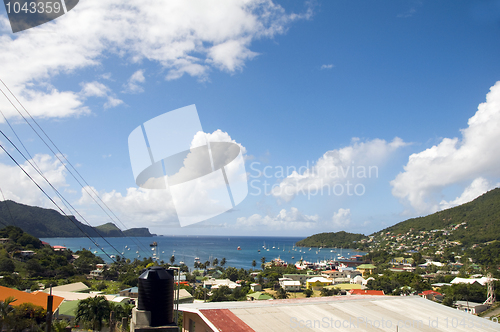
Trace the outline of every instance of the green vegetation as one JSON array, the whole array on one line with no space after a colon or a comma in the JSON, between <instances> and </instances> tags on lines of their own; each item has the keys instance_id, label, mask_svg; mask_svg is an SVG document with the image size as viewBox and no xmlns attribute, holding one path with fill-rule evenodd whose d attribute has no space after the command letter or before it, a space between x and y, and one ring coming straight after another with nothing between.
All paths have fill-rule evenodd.
<instances>
[{"instance_id":1,"label":"green vegetation","mask_svg":"<svg viewBox=\"0 0 500 332\"><path fill-rule=\"evenodd\" d=\"M313 235L296 243L296 246L301 247L336 247L356 249L358 246L357 242L361 240L366 238L366 236L362 234L358 234L350 233L343 231L333 233L322 233Z\"/></svg>"},{"instance_id":2,"label":"green vegetation","mask_svg":"<svg viewBox=\"0 0 500 332\"><path fill-rule=\"evenodd\" d=\"M0 220L3 225L14 225L21 228L31 235L39 238L62 237L83 237L82 230L93 237L99 236L97 232L103 236L108 237L137 236L148 237L154 236L145 228L131 229L127 230L122 233L114 224L110 223L96 227L92 227L79 222L74 216L70 216L71 221L67 217L52 209L47 209L20 204L13 201L8 200L0 202Z\"/></svg>"},{"instance_id":3,"label":"green vegetation","mask_svg":"<svg viewBox=\"0 0 500 332\"><path fill-rule=\"evenodd\" d=\"M448 241L458 241L464 245L468 245L476 243L483 243L495 240L500 240L500 188L496 188L488 192L468 203L432 214L424 217L415 218L404 221L375 233L373 235L390 232L394 234L404 233L408 232L411 228L417 231L429 231L457 225L466 222L465 227L460 227L453 231L448 237Z\"/></svg>"},{"instance_id":4,"label":"green vegetation","mask_svg":"<svg viewBox=\"0 0 500 332\"><path fill-rule=\"evenodd\" d=\"M34 305L30 303L23 303L17 306L11 304L16 302L16 298L9 297L3 302L0 301L0 332L4 329L10 331L23 331L32 327L33 325L40 326L46 321L46 311L42 307Z\"/></svg>"}]
</instances>

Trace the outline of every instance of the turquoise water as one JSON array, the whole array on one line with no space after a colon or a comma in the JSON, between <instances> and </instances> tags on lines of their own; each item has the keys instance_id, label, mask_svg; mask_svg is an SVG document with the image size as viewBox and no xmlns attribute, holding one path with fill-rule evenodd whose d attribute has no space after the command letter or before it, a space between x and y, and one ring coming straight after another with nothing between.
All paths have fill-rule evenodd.
<instances>
[{"instance_id":1,"label":"turquoise water","mask_svg":"<svg viewBox=\"0 0 500 332\"><path fill-rule=\"evenodd\" d=\"M301 259L314 262L326 259L334 259L339 255L347 257L363 253L351 249L329 248L317 249L319 248L294 248L294 244L304 238L298 237L275 237L199 236L159 236L144 238L106 238L109 244L102 238L97 241L98 247L87 238L46 238L41 240L47 242L51 245L61 245L75 251L85 248L90 250L110 263L109 257L104 254L117 255L132 259L137 258L141 260L145 257L157 257L167 263L174 254L176 263L183 261L188 267L193 268L196 256L203 262L217 258L220 262L223 257L227 260L226 266L230 266L247 269L252 268L252 261L256 260L259 269L262 256L268 261L278 257L289 263L294 263ZM156 252L149 245L153 242L157 242ZM262 248L265 244L266 249Z\"/></svg>"}]
</instances>

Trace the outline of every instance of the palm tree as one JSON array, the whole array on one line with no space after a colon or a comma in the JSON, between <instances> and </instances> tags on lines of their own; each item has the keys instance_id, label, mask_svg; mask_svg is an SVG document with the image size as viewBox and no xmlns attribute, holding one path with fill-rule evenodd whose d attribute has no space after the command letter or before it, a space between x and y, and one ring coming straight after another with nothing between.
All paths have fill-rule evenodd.
<instances>
[{"instance_id":1,"label":"palm tree","mask_svg":"<svg viewBox=\"0 0 500 332\"><path fill-rule=\"evenodd\" d=\"M289 293L287 293L285 289L281 287L280 287L277 292L277 298L280 299L285 299L289 297Z\"/></svg>"},{"instance_id":2,"label":"palm tree","mask_svg":"<svg viewBox=\"0 0 500 332\"><path fill-rule=\"evenodd\" d=\"M109 303L104 296L98 296L96 297L91 297L80 301L78 305L75 320L77 322L88 322L91 324L93 331L99 331L102 329L103 321L109 317L110 311L110 307Z\"/></svg>"},{"instance_id":3,"label":"palm tree","mask_svg":"<svg viewBox=\"0 0 500 332\"><path fill-rule=\"evenodd\" d=\"M8 323L14 310L14 309L11 305L11 303L15 302L17 300L12 296L6 298L3 302L0 302L0 330L1 332L4 324L4 323Z\"/></svg>"},{"instance_id":4,"label":"palm tree","mask_svg":"<svg viewBox=\"0 0 500 332\"><path fill-rule=\"evenodd\" d=\"M252 265L255 269L257 262L256 264L256 260L253 260Z\"/></svg>"},{"instance_id":5,"label":"palm tree","mask_svg":"<svg viewBox=\"0 0 500 332\"><path fill-rule=\"evenodd\" d=\"M212 263L212 264L214 267L218 265L219 262L217 258L215 258Z\"/></svg>"},{"instance_id":6,"label":"palm tree","mask_svg":"<svg viewBox=\"0 0 500 332\"><path fill-rule=\"evenodd\" d=\"M224 267L224 266L226 263L226 258L224 257L221 259L220 266Z\"/></svg>"},{"instance_id":7,"label":"palm tree","mask_svg":"<svg viewBox=\"0 0 500 332\"><path fill-rule=\"evenodd\" d=\"M210 262L208 259L204 264L206 269L207 268L210 266Z\"/></svg>"},{"instance_id":8,"label":"palm tree","mask_svg":"<svg viewBox=\"0 0 500 332\"><path fill-rule=\"evenodd\" d=\"M175 261L175 257L173 254L170 259L171 266L172 265L173 265Z\"/></svg>"},{"instance_id":9,"label":"palm tree","mask_svg":"<svg viewBox=\"0 0 500 332\"><path fill-rule=\"evenodd\" d=\"M66 320L56 320L52 322L52 331L55 332L65 332L67 327L70 326L69 322Z\"/></svg>"}]
</instances>

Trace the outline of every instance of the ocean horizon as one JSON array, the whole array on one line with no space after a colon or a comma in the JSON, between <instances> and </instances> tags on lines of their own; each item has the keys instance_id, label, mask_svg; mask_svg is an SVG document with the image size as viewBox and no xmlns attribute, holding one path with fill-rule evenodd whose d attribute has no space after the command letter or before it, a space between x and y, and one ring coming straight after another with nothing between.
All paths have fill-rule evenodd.
<instances>
[{"instance_id":1,"label":"ocean horizon","mask_svg":"<svg viewBox=\"0 0 500 332\"><path fill-rule=\"evenodd\" d=\"M166 236L142 237L117 237L96 239L97 246L87 238L40 238L52 246L57 245L64 246L75 252L84 248L91 251L108 263L112 261L107 255L121 256L132 260L136 258L141 260L148 257L157 257L159 261L169 262L173 254L175 258L175 265L184 262L192 271L196 257L200 262L213 261L216 257L219 262L225 257L227 266L248 269L253 268L252 263L254 259L257 263L256 268L260 268L262 256L268 261L279 258L286 262L294 264L301 259L313 262L329 259L334 259L340 256L348 258L354 255L365 253L352 249L295 247L295 243L303 239L303 237L255 236L215 236L193 235L177 236L170 235ZM154 242L158 243L156 247L149 246Z\"/></svg>"}]
</instances>

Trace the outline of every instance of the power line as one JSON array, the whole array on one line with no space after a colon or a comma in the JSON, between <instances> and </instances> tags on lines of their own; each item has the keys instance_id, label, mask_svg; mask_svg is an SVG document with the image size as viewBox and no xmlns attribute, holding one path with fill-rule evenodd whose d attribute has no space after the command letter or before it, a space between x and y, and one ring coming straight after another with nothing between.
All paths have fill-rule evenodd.
<instances>
[{"instance_id":1,"label":"power line","mask_svg":"<svg viewBox=\"0 0 500 332\"><path fill-rule=\"evenodd\" d=\"M111 220L111 221L116 222L108 212L109 211L114 217L125 229L127 228L123 223L102 199L98 194L88 183L55 144L23 105L4 82L0 78L0 81L36 125L59 153L58 155L41 136L5 93L1 88L0 90L9 102L35 133L56 157L71 175L92 199ZM129 237L137 246L141 250L148 255L148 251L144 248L138 239L134 237ZM67 163L82 180L86 185L85 187L80 181L66 165L59 156L62 156ZM29 153L26 148L17 135L5 116L4 117L9 126L16 136L25 150ZM107 209L107 210L103 208L99 202L94 198L96 197ZM100 233L96 230L97 233L104 239ZM87 188L89 188L92 192L91 194Z\"/></svg>"},{"instance_id":2,"label":"power line","mask_svg":"<svg viewBox=\"0 0 500 332\"><path fill-rule=\"evenodd\" d=\"M88 221L67 201L64 197L50 182L44 175L41 171L36 168L31 162L7 136L0 129L0 132L9 142L17 151L37 172L49 185L54 191L61 199L63 203L66 207L69 210L73 209L87 224L88 226L92 227ZM100 235L104 240L107 243L119 254L121 253L103 237L99 233L95 228L95 230L99 236ZM71 208L68 207L69 204Z\"/></svg>"},{"instance_id":3,"label":"power line","mask_svg":"<svg viewBox=\"0 0 500 332\"><path fill-rule=\"evenodd\" d=\"M9 206L8 205L6 200L2 189L0 187L0 191L2 195L3 199L4 203L5 201L5 206L6 206L10 215L12 222L13 223L14 223L14 219ZM7 225L2 221L1 223L5 225L5 226L9 226Z\"/></svg>"},{"instance_id":4,"label":"power line","mask_svg":"<svg viewBox=\"0 0 500 332\"><path fill-rule=\"evenodd\" d=\"M89 235L75 222L65 213L63 209L59 207L59 206L45 191L26 171L4 147L1 143L0 147L11 159L25 174L42 192L61 212L64 216L72 222L86 237L98 247L97 242ZM114 260L107 252L102 249L101 249L107 257L108 256L114 263ZM19 153L19 151L15 145L14 146ZM8 139L1 131L0 132ZM48 184L52 187L50 183ZM11 144L13 144L10 140Z\"/></svg>"}]
</instances>

